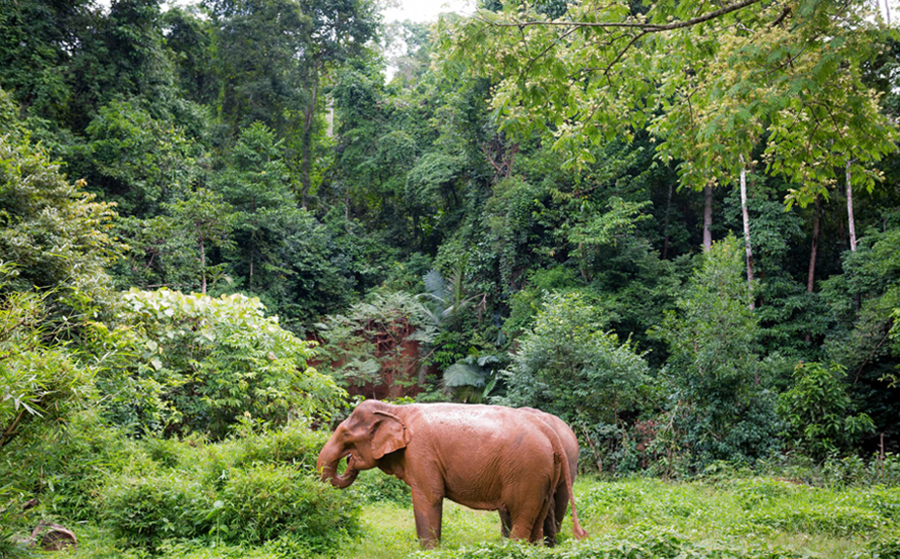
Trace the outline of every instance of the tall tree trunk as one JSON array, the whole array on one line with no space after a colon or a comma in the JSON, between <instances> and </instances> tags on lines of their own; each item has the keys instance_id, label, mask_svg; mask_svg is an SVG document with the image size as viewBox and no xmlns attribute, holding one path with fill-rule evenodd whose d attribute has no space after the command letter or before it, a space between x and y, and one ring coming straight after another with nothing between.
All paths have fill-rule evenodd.
<instances>
[{"instance_id":1,"label":"tall tree trunk","mask_svg":"<svg viewBox=\"0 0 900 559\"><path fill-rule=\"evenodd\" d=\"M202 236L201 236L199 241L200 245L200 251L201 271L202 279L201 290L204 295L207 293L207 285L205 257L205 249L204 240Z\"/></svg>"},{"instance_id":2,"label":"tall tree trunk","mask_svg":"<svg viewBox=\"0 0 900 559\"><path fill-rule=\"evenodd\" d=\"M670 214L673 191L673 185L671 182L668 188L667 203L664 221L664 244L662 254L662 258L664 261L667 257L670 237L669 234Z\"/></svg>"},{"instance_id":3,"label":"tall tree trunk","mask_svg":"<svg viewBox=\"0 0 900 559\"><path fill-rule=\"evenodd\" d=\"M704 210L703 233L703 247L704 251L710 250L712 242L711 230L712 220L713 191L711 186L707 185L703 190L704 196Z\"/></svg>"},{"instance_id":4,"label":"tall tree trunk","mask_svg":"<svg viewBox=\"0 0 900 559\"><path fill-rule=\"evenodd\" d=\"M740 173L740 187L742 214L746 253L746 258L748 282L752 290L752 283L754 278L753 271L753 262L750 229L749 215L747 205L746 170L746 164L743 154L739 157L742 165ZM755 304L753 296L751 291L750 308L755 309Z\"/></svg>"},{"instance_id":5,"label":"tall tree trunk","mask_svg":"<svg viewBox=\"0 0 900 559\"><path fill-rule=\"evenodd\" d=\"M846 189L847 203L848 221L850 240L850 245L851 251L856 251L857 247L857 241L855 227L855 221L853 209L851 175L851 160L848 160L846 164Z\"/></svg>"},{"instance_id":6,"label":"tall tree trunk","mask_svg":"<svg viewBox=\"0 0 900 559\"><path fill-rule=\"evenodd\" d=\"M821 200L818 195L815 200L813 221L813 225L811 249L808 273L807 289L808 293L813 293L814 287L817 252L817 248L820 226Z\"/></svg>"},{"instance_id":7,"label":"tall tree trunk","mask_svg":"<svg viewBox=\"0 0 900 559\"><path fill-rule=\"evenodd\" d=\"M821 202L821 198L817 195L815 199L813 221L813 226L810 259L808 271L807 290L810 295L814 290L815 272L817 253L817 249L820 227ZM808 333L805 338L807 343L811 342L811 335Z\"/></svg>"},{"instance_id":8,"label":"tall tree trunk","mask_svg":"<svg viewBox=\"0 0 900 559\"><path fill-rule=\"evenodd\" d=\"M345 220L349 225L349 215L350 193L350 186L348 181L345 190L345 198L344 202L345 208Z\"/></svg>"},{"instance_id":9,"label":"tall tree trunk","mask_svg":"<svg viewBox=\"0 0 900 559\"><path fill-rule=\"evenodd\" d=\"M318 85L318 70L315 69L313 84L310 94L310 99L304 113L304 125L302 137L301 188L301 203L303 208L307 210L308 204L308 197L311 186L311 177L310 179L312 159L311 153L312 131L314 120L317 101Z\"/></svg>"}]
</instances>

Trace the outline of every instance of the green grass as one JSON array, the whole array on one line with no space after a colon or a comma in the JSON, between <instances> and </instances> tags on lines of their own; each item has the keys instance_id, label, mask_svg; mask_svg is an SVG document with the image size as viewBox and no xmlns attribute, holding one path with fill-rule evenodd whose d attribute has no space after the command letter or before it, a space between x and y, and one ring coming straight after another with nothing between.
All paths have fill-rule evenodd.
<instances>
[{"instance_id":1,"label":"green grass","mask_svg":"<svg viewBox=\"0 0 900 559\"><path fill-rule=\"evenodd\" d=\"M392 559L411 555L421 550L416 537L415 526L412 508L390 503L378 503L363 508L363 535L356 540L356 545L345 555L349 559ZM486 542L501 542L499 515L493 511L475 511L445 500L442 528L442 549L453 550Z\"/></svg>"},{"instance_id":2,"label":"green grass","mask_svg":"<svg viewBox=\"0 0 900 559\"><path fill-rule=\"evenodd\" d=\"M582 525L593 536L584 543L572 539L570 515L564 522L561 548L554 553L535 552L539 556L582 557L604 557L606 547L634 545L649 550L647 540L675 538L683 557L784 557L808 555L825 559L843 559L853 557L878 557L869 545L883 539L898 549L900 545L900 488L851 488L843 490L815 488L770 478L737 479L717 484L697 483L669 483L648 478L609 482L581 478L576 484L576 500ZM418 553L419 557L481 557L495 557L486 550L477 553L470 550L502 543L497 513L470 510L446 501L441 550L421 553L416 541L412 509L392 503L376 503L363 508L363 533L345 556L351 559L375 559L403 557ZM634 557L668 557L667 551L638 552ZM515 557L505 548L496 557ZM900 557L883 551L880 557Z\"/></svg>"},{"instance_id":3,"label":"green grass","mask_svg":"<svg viewBox=\"0 0 900 559\"><path fill-rule=\"evenodd\" d=\"M341 559L392 559L413 556L423 559L584 559L588 558L633 559L799 559L806 556L827 559L900 559L900 487L817 488L772 478L731 479L717 483L692 482L669 483L649 478L610 482L581 477L576 484L576 498L582 523L592 537L580 543L572 538L570 515L564 523L560 547L551 550L525 545L514 545L501 541L499 518L495 512L474 511L445 500L442 545L437 551L421 551L416 538L412 507L378 484L368 493L390 495L392 500L368 503L362 508L362 531L349 545L337 551ZM156 557L198 559L271 559L307 557L301 550L292 550L289 542L271 541L261 545L212 545L209 540L166 542ZM109 533L89 523L74 527L80 539L80 549L65 556L78 559L144 558L149 556L134 549L126 553Z\"/></svg>"}]
</instances>

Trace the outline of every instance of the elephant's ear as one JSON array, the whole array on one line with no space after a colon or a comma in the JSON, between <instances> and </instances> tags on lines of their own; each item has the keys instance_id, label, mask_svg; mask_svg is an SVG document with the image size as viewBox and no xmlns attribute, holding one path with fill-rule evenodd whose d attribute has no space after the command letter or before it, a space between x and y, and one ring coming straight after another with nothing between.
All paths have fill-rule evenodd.
<instances>
[{"instance_id":1,"label":"elephant's ear","mask_svg":"<svg viewBox=\"0 0 900 559\"><path fill-rule=\"evenodd\" d=\"M406 426L402 420L395 415L388 412L376 411L375 413L385 417L376 423L371 440L371 451L375 459L380 459L386 454L405 448L410 443L410 435Z\"/></svg>"}]
</instances>

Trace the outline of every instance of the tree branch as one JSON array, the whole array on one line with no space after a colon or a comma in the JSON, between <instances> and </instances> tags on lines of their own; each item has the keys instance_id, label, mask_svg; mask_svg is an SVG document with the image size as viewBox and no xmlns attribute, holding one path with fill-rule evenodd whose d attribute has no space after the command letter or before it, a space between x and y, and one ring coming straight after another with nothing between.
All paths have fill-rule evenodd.
<instances>
[{"instance_id":1,"label":"tree branch","mask_svg":"<svg viewBox=\"0 0 900 559\"><path fill-rule=\"evenodd\" d=\"M648 33L652 33L679 29L694 26L760 2L762 0L743 0L743 1L728 5L709 13L687 20L663 25L637 22L587 22L565 21L520 21L513 23L500 23L492 22L479 18L490 26L499 27L516 27L520 28L535 26L556 26L582 28L636 28Z\"/></svg>"}]
</instances>

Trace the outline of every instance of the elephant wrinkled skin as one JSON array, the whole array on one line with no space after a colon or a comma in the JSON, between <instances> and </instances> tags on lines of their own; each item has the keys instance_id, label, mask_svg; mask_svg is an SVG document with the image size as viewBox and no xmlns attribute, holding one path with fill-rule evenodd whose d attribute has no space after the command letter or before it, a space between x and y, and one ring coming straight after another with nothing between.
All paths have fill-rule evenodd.
<instances>
[{"instance_id":1,"label":"elephant wrinkled skin","mask_svg":"<svg viewBox=\"0 0 900 559\"><path fill-rule=\"evenodd\" d=\"M534 414L551 427L558 435L562 443L573 482L576 476L580 449L577 437L568 424L556 416L537 409L525 407L518 410ZM544 523L544 538L548 546L556 546L557 538L569 501L569 487L565 484L560 484L552 495L550 508ZM510 536L511 522L508 512L500 510L502 533L504 537Z\"/></svg>"},{"instance_id":2,"label":"elephant wrinkled skin","mask_svg":"<svg viewBox=\"0 0 900 559\"><path fill-rule=\"evenodd\" d=\"M508 518L510 538L534 542L543 542L545 525L549 515L554 539L561 517L558 500L564 497L572 504L573 531L578 539L588 536L578 523L573 494L570 454L548 414L534 410L481 405L445 404L413 404L397 406L377 401L364 401L337 428L319 455L317 465L323 481L328 480L336 487L345 488L354 482L359 471L376 467L410 485L418 538L423 546L432 547L440 541L443 498L447 498L474 509L498 510ZM337 473L338 463L349 456L347 469L343 476Z\"/></svg>"}]
</instances>

